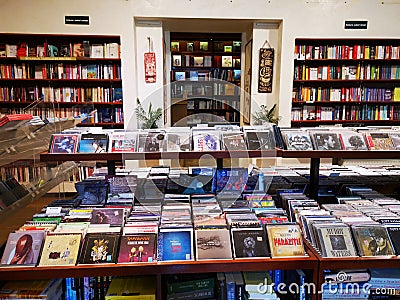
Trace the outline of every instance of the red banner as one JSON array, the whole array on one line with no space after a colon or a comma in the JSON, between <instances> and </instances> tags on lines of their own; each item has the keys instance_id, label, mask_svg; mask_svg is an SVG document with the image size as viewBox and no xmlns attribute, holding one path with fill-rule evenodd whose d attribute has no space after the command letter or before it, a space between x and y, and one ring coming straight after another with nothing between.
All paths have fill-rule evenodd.
<instances>
[{"instance_id":1,"label":"red banner","mask_svg":"<svg viewBox=\"0 0 400 300\"><path fill-rule=\"evenodd\" d=\"M148 53L144 53L144 57L145 75L145 79L146 83L152 83L156 82L156 60L155 53L153 52L146 52Z\"/></svg>"}]
</instances>

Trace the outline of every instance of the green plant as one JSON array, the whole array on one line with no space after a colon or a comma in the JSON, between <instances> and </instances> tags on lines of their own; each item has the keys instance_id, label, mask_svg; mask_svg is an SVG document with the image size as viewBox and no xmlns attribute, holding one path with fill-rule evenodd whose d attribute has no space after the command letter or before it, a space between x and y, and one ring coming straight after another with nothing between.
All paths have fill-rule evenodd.
<instances>
[{"instance_id":1,"label":"green plant","mask_svg":"<svg viewBox=\"0 0 400 300\"><path fill-rule=\"evenodd\" d=\"M160 107L155 110L153 110L152 103L150 102L148 110L148 112L145 111L139 99L137 97L137 106L135 110L137 119L142 122L141 127L143 129L151 129L158 128L157 122L161 119L163 112L161 108Z\"/></svg>"},{"instance_id":2,"label":"green plant","mask_svg":"<svg viewBox=\"0 0 400 300\"><path fill-rule=\"evenodd\" d=\"M255 124L261 124L267 122L271 123L278 124L280 117L275 117L275 114L276 104L274 104L271 109L268 109L266 105L262 105L260 106L260 110L256 112L252 115L255 122Z\"/></svg>"}]
</instances>

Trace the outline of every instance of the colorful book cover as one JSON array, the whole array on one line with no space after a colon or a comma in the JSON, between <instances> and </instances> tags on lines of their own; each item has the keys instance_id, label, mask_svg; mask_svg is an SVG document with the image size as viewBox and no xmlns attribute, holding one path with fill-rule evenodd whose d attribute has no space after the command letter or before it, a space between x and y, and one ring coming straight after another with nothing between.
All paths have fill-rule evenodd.
<instances>
[{"instance_id":1,"label":"colorful book cover","mask_svg":"<svg viewBox=\"0 0 400 300\"><path fill-rule=\"evenodd\" d=\"M119 250L118 259L118 263L137 262L152 262L156 261L157 249L156 245L157 239L157 234L149 233L145 233L141 234L130 234L121 236Z\"/></svg>"},{"instance_id":2,"label":"colorful book cover","mask_svg":"<svg viewBox=\"0 0 400 300\"><path fill-rule=\"evenodd\" d=\"M129 131L124 131L122 132L114 132L110 134L110 147L109 152L135 152L136 150L137 132Z\"/></svg>"},{"instance_id":3,"label":"colorful book cover","mask_svg":"<svg viewBox=\"0 0 400 300\"><path fill-rule=\"evenodd\" d=\"M386 229L384 226L377 225L366 225L364 226L360 225L351 227L353 232L355 241L360 255L363 256L386 256L395 255Z\"/></svg>"},{"instance_id":4,"label":"colorful book cover","mask_svg":"<svg viewBox=\"0 0 400 300\"><path fill-rule=\"evenodd\" d=\"M33 230L31 231L18 231L10 233L5 247L1 261L1 264L6 265L25 265L23 266L32 265L36 265L41 251L44 238L46 232L42 230L37 231Z\"/></svg>"},{"instance_id":5,"label":"colorful book cover","mask_svg":"<svg viewBox=\"0 0 400 300\"><path fill-rule=\"evenodd\" d=\"M118 233L87 233L84 240L80 257L79 263L84 264L107 263L115 263L118 252L118 245L120 234Z\"/></svg>"},{"instance_id":6,"label":"colorful book cover","mask_svg":"<svg viewBox=\"0 0 400 300\"><path fill-rule=\"evenodd\" d=\"M52 134L51 139L50 153L76 153L78 148L79 139L79 135L77 134Z\"/></svg>"},{"instance_id":7,"label":"colorful book cover","mask_svg":"<svg viewBox=\"0 0 400 300\"><path fill-rule=\"evenodd\" d=\"M226 228L211 228L209 229L196 229L195 232L196 254L196 259L232 259L231 242L229 230Z\"/></svg>"},{"instance_id":8,"label":"colorful book cover","mask_svg":"<svg viewBox=\"0 0 400 300\"><path fill-rule=\"evenodd\" d=\"M83 133L80 140L78 153L100 153L107 152L108 146L108 135L106 134L99 134Z\"/></svg>"},{"instance_id":9,"label":"colorful book cover","mask_svg":"<svg viewBox=\"0 0 400 300\"><path fill-rule=\"evenodd\" d=\"M219 133L217 132L211 132L210 132L209 128L208 131L193 131L193 143L194 151L213 151L220 150L220 142Z\"/></svg>"},{"instance_id":10,"label":"colorful book cover","mask_svg":"<svg viewBox=\"0 0 400 300\"><path fill-rule=\"evenodd\" d=\"M295 256L304 256L305 254L304 246L303 245L301 231L299 225L295 224L267 224L266 228L272 257Z\"/></svg>"},{"instance_id":11,"label":"colorful book cover","mask_svg":"<svg viewBox=\"0 0 400 300\"><path fill-rule=\"evenodd\" d=\"M193 247L192 243L193 237L193 232L192 228L186 228L174 229L164 229L160 230L158 240L158 261L184 260L193 260Z\"/></svg>"},{"instance_id":12,"label":"colorful book cover","mask_svg":"<svg viewBox=\"0 0 400 300\"><path fill-rule=\"evenodd\" d=\"M82 234L50 234L46 236L41 254L40 260L38 266L62 266L75 265L77 261Z\"/></svg>"},{"instance_id":13,"label":"colorful book cover","mask_svg":"<svg viewBox=\"0 0 400 300\"><path fill-rule=\"evenodd\" d=\"M214 187L216 192L227 191L243 191L247 182L248 176L248 172L247 168L225 168L221 169L217 169L215 176L215 183Z\"/></svg>"},{"instance_id":14,"label":"colorful book cover","mask_svg":"<svg viewBox=\"0 0 400 300\"><path fill-rule=\"evenodd\" d=\"M124 223L125 219L125 215L124 208L94 208L93 207L91 220L90 224L108 224L111 226L122 226Z\"/></svg>"}]
</instances>

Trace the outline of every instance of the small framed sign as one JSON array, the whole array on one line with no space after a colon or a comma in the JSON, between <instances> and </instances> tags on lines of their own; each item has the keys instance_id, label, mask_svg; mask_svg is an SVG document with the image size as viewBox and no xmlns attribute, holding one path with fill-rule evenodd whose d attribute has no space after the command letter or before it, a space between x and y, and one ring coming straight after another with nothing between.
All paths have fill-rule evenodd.
<instances>
[{"instance_id":1,"label":"small framed sign","mask_svg":"<svg viewBox=\"0 0 400 300\"><path fill-rule=\"evenodd\" d=\"M345 29L367 29L367 27L368 21L345 21Z\"/></svg>"},{"instance_id":2,"label":"small framed sign","mask_svg":"<svg viewBox=\"0 0 400 300\"><path fill-rule=\"evenodd\" d=\"M83 25L89 25L89 16L65 16L65 24Z\"/></svg>"}]
</instances>

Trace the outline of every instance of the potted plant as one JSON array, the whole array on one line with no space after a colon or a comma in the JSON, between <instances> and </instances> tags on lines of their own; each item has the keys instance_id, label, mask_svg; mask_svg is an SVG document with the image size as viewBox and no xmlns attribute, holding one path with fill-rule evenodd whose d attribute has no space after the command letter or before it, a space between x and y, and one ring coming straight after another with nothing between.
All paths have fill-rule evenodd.
<instances>
[{"instance_id":1,"label":"potted plant","mask_svg":"<svg viewBox=\"0 0 400 300\"><path fill-rule=\"evenodd\" d=\"M140 100L137 97L137 106L135 110L137 119L142 122L141 124L141 128L144 129L153 129L158 128L158 126L157 122L161 119L163 112L161 108L160 107L153 111L152 104L150 101L148 112L146 112L141 104Z\"/></svg>"}]
</instances>

